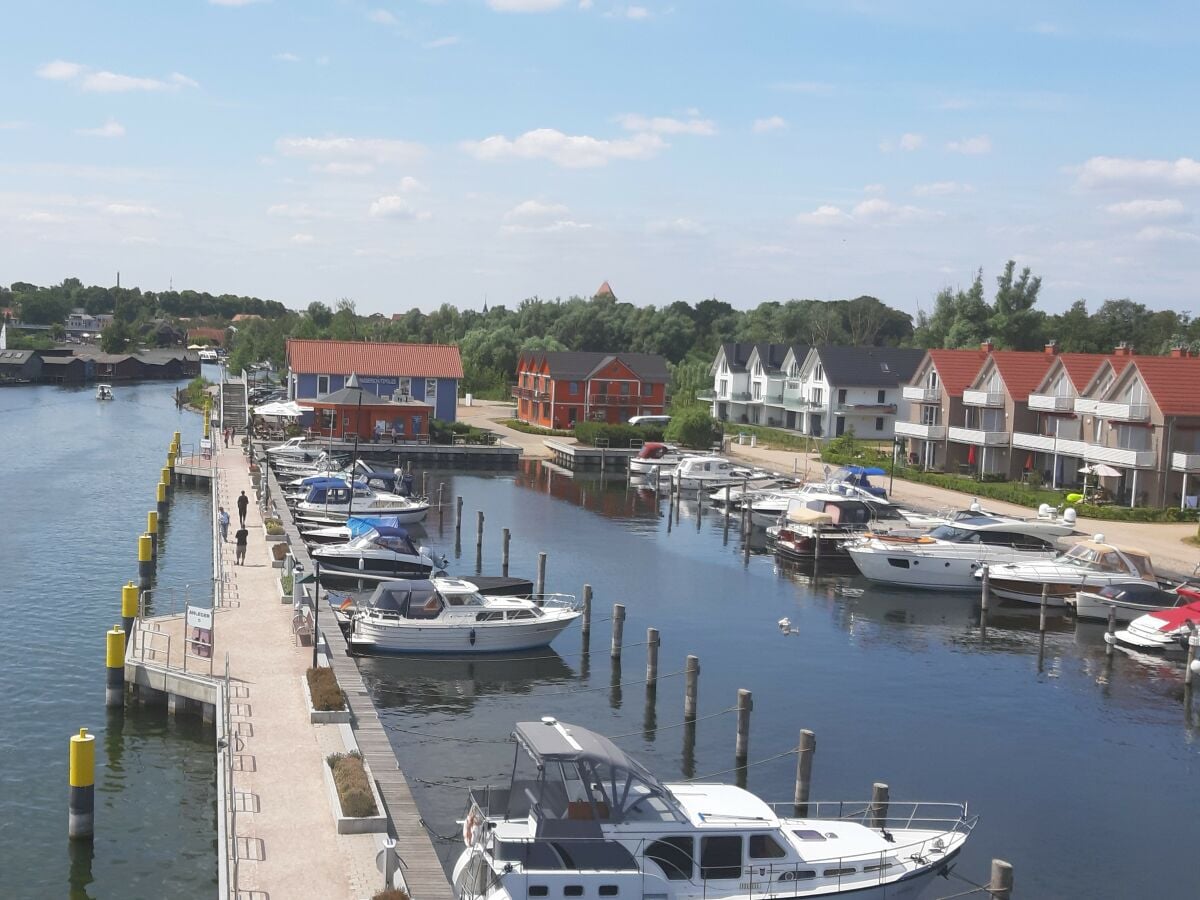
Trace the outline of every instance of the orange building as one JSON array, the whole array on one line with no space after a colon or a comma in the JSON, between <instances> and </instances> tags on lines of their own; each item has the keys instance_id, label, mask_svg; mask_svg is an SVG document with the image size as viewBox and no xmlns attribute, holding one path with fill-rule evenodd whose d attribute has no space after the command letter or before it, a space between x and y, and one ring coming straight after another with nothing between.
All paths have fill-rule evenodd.
<instances>
[{"instance_id":1,"label":"orange building","mask_svg":"<svg viewBox=\"0 0 1200 900\"><path fill-rule=\"evenodd\" d=\"M666 389L670 378L665 359L658 355L635 353L608 354L599 352L567 351L534 351L521 354L517 367L517 383L512 394L517 401L518 418L528 424L557 429L569 429L578 421L622 423L637 415L662 415L667 405Z\"/></svg>"}]
</instances>

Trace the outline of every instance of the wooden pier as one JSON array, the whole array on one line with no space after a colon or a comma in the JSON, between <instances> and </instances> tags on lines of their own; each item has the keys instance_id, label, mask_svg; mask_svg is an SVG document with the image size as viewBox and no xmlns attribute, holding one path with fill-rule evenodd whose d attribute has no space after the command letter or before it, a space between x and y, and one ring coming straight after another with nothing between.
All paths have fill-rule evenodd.
<instances>
[{"instance_id":1,"label":"wooden pier","mask_svg":"<svg viewBox=\"0 0 1200 900\"><path fill-rule=\"evenodd\" d=\"M628 460L638 455L640 448L626 449L613 449L601 447L592 447L570 443L554 439L545 439L544 444L551 453L554 463L568 469L599 468L602 472L608 470L622 472L628 471Z\"/></svg>"}]
</instances>

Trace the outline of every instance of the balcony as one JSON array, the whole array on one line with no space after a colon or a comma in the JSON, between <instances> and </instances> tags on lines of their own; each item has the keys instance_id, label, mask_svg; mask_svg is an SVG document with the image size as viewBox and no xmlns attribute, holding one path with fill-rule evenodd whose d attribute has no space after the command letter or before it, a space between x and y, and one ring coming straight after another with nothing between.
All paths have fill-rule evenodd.
<instances>
[{"instance_id":1,"label":"balcony","mask_svg":"<svg viewBox=\"0 0 1200 900\"><path fill-rule=\"evenodd\" d=\"M731 401L741 403L750 402L752 398L750 392L746 391L737 391L731 393L730 398Z\"/></svg>"},{"instance_id":2,"label":"balcony","mask_svg":"<svg viewBox=\"0 0 1200 900\"><path fill-rule=\"evenodd\" d=\"M762 399L765 404L777 406L782 406L784 398L783 391L781 390L777 392L768 392Z\"/></svg>"},{"instance_id":3,"label":"balcony","mask_svg":"<svg viewBox=\"0 0 1200 900\"><path fill-rule=\"evenodd\" d=\"M920 403L933 404L941 403L941 391L940 386L932 387L923 387L905 386L902 390L902 397L906 400Z\"/></svg>"},{"instance_id":4,"label":"balcony","mask_svg":"<svg viewBox=\"0 0 1200 900\"><path fill-rule=\"evenodd\" d=\"M588 403L593 406L634 406L643 405L651 399L635 394L593 394L588 399ZM570 402L580 402L578 399ZM655 402L653 406L659 406Z\"/></svg>"},{"instance_id":5,"label":"balcony","mask_svg":"<svg viewBox=\"0 0 1200 900\"><path fill-rule=\"evenodd\" d=\"M1011 444L1015 448L1050 453L1066 456L1083 457L1087 446L1086 441L1076 440L1071 440L1038 434L1015 432L1012 436Z\"/></svg>"},{"instance_id":6,"label":"balcony","mask_svg":"<svg viewBox=\"0 0 1200 900\"><path fill-rule=\"evenodd\" d=\"M940 441L945 439L947 432L946 425L931 425L918 423L897 421L894 427L896 437L907 437L931 441Z\"/></svg>"},{"instance_id":7,"label":"balcony","mask_svg":"<svg viewBox=\"0 0 1200 900\"><path fill-rule=\"evenodd\" d=\"M839 414L876 415L882 415L895 414L897 410L896 404L876 404L864 403L860 404L846 403L838 403L836 409Z\"/></svg>"},{"instance_id":8,"label":"balcony","mask_svg":"<svg viewBox=\"0 0 1200 900\"><path fill-rule=\"evenodd\" d=\"M1145 403L1124 403L1104 402L1089 398L1077 398L1074 403L1074 411L1080 414L1091 415L1111 420L1128 421L1147 421L1149 417L1149 405Z\"/></svg>"},{"instance_id":9,"label":"balcony","mask_svg":"<svg viewBox=\"0 0 1200 900\"><path fill-rule=\"evenodd\" d=\"M526 387L517 386L513 388L512 396L516 398L533 400L538 401L549 400L550 396L548 392Z\"/></svg>"},{"instance_id":10,"label":"balcony","mask_svg":"<svg viewBox=\"0 0 1200 900\"><path fill-rule=\"evenodd\" d=\"M1073 410L1075 398L1068 396L1064 396L1040 394L1030 394L1028 398L1028 407L1032 410L1069 413Z\"/></svg>"},{"instance_id":11,"label":"balcony","mask_svg":"<svg viewBox=\"0 0 1200 900\"><path fill-rule=\"evenodd\" d=\"M1098 462L1109 463L1120 467L1140 469L1153 469L1156 464L1156 453L1152 450L1137 450L1111 447L1095 444L1088 444L1085 449L1084 458L1090 463Z\"/></svg>"},{"instance_id":12,"label":"balcony","mask_svg":"<svg viewBox=\"0 0 1200 900\"><path fill-rule=\"evenodd\" d=\"M1173 452L1171 459L1171 468L1176 471L1186 472L1191 474L1200 473L1200 452Z\"/></svg>"},{"instance_id":13,"label":"balcony","mask_svg":"<svg viewBox=\"0 0 1200 900\"><path fill-rule=\"evenodd\" d=\"M817 404L812 403L809 399L802 397L790 396L785 396L783 400L783 406L787 409L795 411L808 411L806 410L817 408Z\"/></svg>"},{"instance_id":14,"label":"balcony","mask_svg":"<svg viewBox=\"0 0 1200 900\"><path fill-rule=\"evenodd\" d=\"M970 444L983 447L999 447L1008 446L1010 442L1010 434L1006 431L986 431L978 429L959 427L950 427L948 431L949 440L959 443Z\"/></svg>"},{"instance_id":15,"label":"balcony","mask_svg":"<svg viewBox=\"0 0 1200 900\"><path fill-rule=\"evenodd\" d=\"M963 404L969 406L995 408L1000 408L1004 406L1005 396L1003 392L991 391L965 390L963 394Z\"/></svg>"},{"instance_id":16,"label":"balcony","mask_svg":"<svg viewBox=\"0 0 1200 900\"><path fill-rule=\"evenodd\" d=\"M711 389L698 391L696 393L696 399L700 401L710 402L717 399L717 392Z\"/></svg>"}]
</instances>

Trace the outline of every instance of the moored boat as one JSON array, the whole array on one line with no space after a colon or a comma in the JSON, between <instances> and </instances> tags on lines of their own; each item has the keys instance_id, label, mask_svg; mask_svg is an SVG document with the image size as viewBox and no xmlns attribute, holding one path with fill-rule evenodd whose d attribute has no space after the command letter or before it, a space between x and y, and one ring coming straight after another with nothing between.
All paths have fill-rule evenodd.
<instances>
[{"instance_id":1,"label":"moored boat","mask_svg":"<svg viewBox=\"0 0 1200 900\"><path fill-rule=\"evenodd\" d=\"M447 563L445 556L439 556L427 547L415 545L405 529L396 525L378 524L344 543L325 544L313 550L310 555L320 566L323 574L385 579L426 578L435 568L444 569Z\"/></svg>"},{"instance_id":2,"label":"moored boat","mask_svg":"<svg viewBox=\"0 0 1200 900\"><path fill-rule=\"evenodd\" d=\"M721 485L740 483L773 477L766 473L736 465L726 458L718 456L689 455L682 458L670 475L677 489L689 491L714 488Z\"/></svg>"},{"instance_id":3,"label":"moored boat","mask_svg":"<svg viewBox=\"0 0 1200 900\"><path fill-rule=\"evenodd\" d=\"M845 546L848 540L869 530L885 531L891 528L907 528L907 521L885 501L874 504L836 494L811 491L791 500L786 513L777 524L766 528L767 546L776 554L787 559L804 561L816 558L845 560L847 556Z\"/></svg>"},{"instance_id":4,"label":"moored boat","mask_svg":"<svg viewBox=\"0 0 1200 900\"><path fill-rule=\"evenodd\" d=\"M1106 641L1143 652L1169 654L1186 652L1189 638L1200 625L1200 601L1147 613L1134 619L1126 629L1117 630L1111 635L1105 634Z\"/></svg>"},{"instance_id":5,"label":"moored boat","mask_svg":"<svg viewBox=\"0 0 1200 900\"><path fill-rule=\"evenodd\" d=\"M423 521L429 509L428 501L375 490L362 481L355 481L352 487L341 479L319 480L311 485L305 499L295 505L296 518L310 522L331 525L344 523L350 515L357 513L365 515L387 515L396 517L399 524L406 525Z\"/></svg>"},{"instance_id":6,"label":"moored boat","mask_svg":"<svg viewBox=\"0 0 1200 900\"><path fill-rule=\"evenodd\" d=\"M1192 603L1200 602L1200 590L1194 586L1184 585L1168 590L1144 582L1109 585L1090 590L1081 590L1072 598L1067 598L1067 604L1074 607L1077 619L1107 620L1111 611L1115 612L1115 621L1130 622L1143 615Z\"/></svg>"},{"instance_id":7,"label":"moored boat","mask_svg":"<svg viewBox=\"0 0 1200 900\"><path fill-rule=\"evenodd\" d=\"M1064 608L1068 598L1082 590L1110 585L1133 583L1158 584L1149 554L1137 548L1121 547L1106 541L1104 534L1096 534L1092 539L1079 542L1060 555L1049 560L988 566L990 590L999 598L1040 605L1044 585L1047 591L1047 606ZM981 578L983 566L975 571L975 578Z\"/></svg>"},{"instance_id":8,"label":"moored boat","mask_svg":"<svg viewBox=\"0 0 1200 900\"><path fill-rule=\"evenodd\" d=\"M646 442L640 449L638 455L629 460L629 472L635 475L659 477L676 467L686 454L674 446L660 442Z\"/></svg>"}]
</instances>

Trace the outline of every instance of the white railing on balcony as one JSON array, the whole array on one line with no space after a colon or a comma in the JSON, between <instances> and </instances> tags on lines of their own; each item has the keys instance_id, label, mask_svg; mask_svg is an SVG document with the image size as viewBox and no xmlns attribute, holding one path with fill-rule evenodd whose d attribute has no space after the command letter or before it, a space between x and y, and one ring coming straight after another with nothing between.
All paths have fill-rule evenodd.
<instances>
[{"instance_id":1,"label":"white railing on balcony","mask_svg":"<svg viewBox=\"0 0 1200 900\"><path fill-rule=\"evenodd\" d=\"M1004 404L1004 393L995 391L964 390L963 395L963 401L964 405L983 407L1002 407Z\"/></svg>"},{"instance_id":2,"label":"white railing on balcony","mask_svg":"<svg viewBox=\"0 0 1200 900\"><path fill-rule=\"evenodd\" d=\"M1045 452L1068 456L1082 457L1087 446L1086 442L1078 440L1072 440L1037 434L1016 432L1012 434L1011 443L1014 448Z\"/></svg>"},{"instance_id":3,"label":"white railing on balcony","mask_svg":"<svg viewBox=\"0 0 1200 900\"><path fill-rule=\"evenodd\" d=\"M979 446L992 447L1007 446L1010 441L1009 433L1005 431L989 431L960 427L951 427L948 432L949 440L959 443L973 444Z\"/></svg>"},{"instance_id":4,"label":"white railing on balcony","mask_svg":"<svg viewBox=\"0 0 1200 900\"><path fill-rule=\"evenodd\" d=\"M1076 398L1074 405L1075 413L1093 415L1107 419L1130 421L1146 421L1149 417L1149 405L1145 403L1122 403L1106 402L1088 398Z\"/></svg>"},{"instance_id":5,"label":"white railing on balcony","mask_svg":"<svg viewBox=\"0 0 1200 900\"><path fill-rule=\"evenodd\" d=\"M941 399L941 391L940 387L925 387L905 386L902 390L902 395L904 399L911 401L922 403L939 403Z\"/></svg>"},{"instance_id":6,"label":"white railing on balcony","mask_svg":"<svg viewBox=\"0 0 1200 900\"><path fill-rule=\"evenodd\" d=\"M1196 473L1200 472L1200 452L1173 452L1171 459L1171 468L1176 471L1191 473Z\"/></svg>"},{"instance_id":7,"label":"white railing on balcony","mask_svg":"<svg viewBox=\"0 0 1200 900\"><path fill-rule=\"evenodd\" d=\"M1075 398L1068 396L1037 394L1030 394L1028 398L1028 407L1032 410L1063 412L1069 412L1073 410Z\"/></svg>"},{"instance_id":8,"label":"white railing on balcony","mask_svg":"<svg viewBox=\"0 0 1200 900\"><path fill-rule=\"evenodd\" d=\"M1128 468L1147 469L1154 468L1156 464L1156 455L1154 450L1138 450L1110 447L1089 443L1085 449L1084 458L1089 462L1102 462Z\"/></svg>"},{"instance_id":9,"label":"white railing on balcony","mask_svg":"<svg viewBox=\"0 0 1200 900\"><path fill-rule=\"evenodd\" d=\"M945 439L947 431L945 425L930 425L910 422L896 421L894 428L896 436L938 441Z\"/></svg>"}]
</instances>

